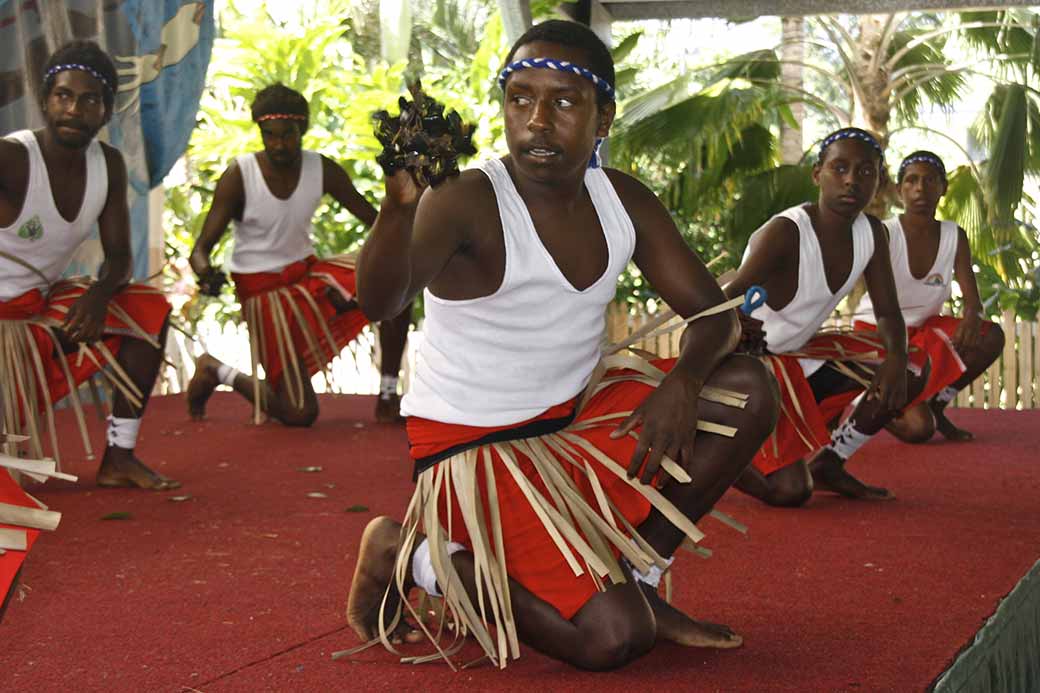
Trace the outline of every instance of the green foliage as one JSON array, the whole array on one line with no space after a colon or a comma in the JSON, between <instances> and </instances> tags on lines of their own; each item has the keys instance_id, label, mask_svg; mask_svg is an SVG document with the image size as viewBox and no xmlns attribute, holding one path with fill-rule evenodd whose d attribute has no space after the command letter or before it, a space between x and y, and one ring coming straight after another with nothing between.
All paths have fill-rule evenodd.
<instances>
[{"instance_id":1,"label":"green foliage","mask_svg":"<svg viewBox=\"0 0 1040 693\"><path fill-rule=\"evenodd\" d=\"M779 210L817 197L806 166L777 166L778 135L781 124L792 125L789 104L800 101L825 129L850 125L857 116L875 120L855 124L874 128L885 138L896 129L927 128L919 116L925 106L951 107L967 93L968 77L988 79L995 88L971 134L987 151L986 161L953 172L940 214L956 220L968 231L976 260L1001 287L990 290L995 304L1015 304L1017 310L1033 310L1039 238L1034 227L1023 221L1023 179L1040 174L1040 92L1036 89L1040 50L1037 13L1025 9L941 15L917 12L872 18L816 17L807 19L804 91L780 84L780 60L773 51L758 51L699 68L624 100L611 142L612 164L639 174L663 199L689 243L707 258L729 251L728 266L737 260L751 232ZM957 65L948 56L966 52L976 55ZM642 287L633 281L624 289L642 297Z\"/></svg>"},{"instance_id":2,"label":"green foliage","mask_svg":"<svg viewBox=\"0 0 1040 693\"><path fill-rule=\"evenodd\" d=\"M277 21L268 12L242 14L231 4L220 18L223 31L215 45L197 126L185 155L186 184L169 189L166 208L168 284L172 291L188 297L192 293L186 260L208 210L217 180L235 156L262 149L259 133L248 112L255 92L276 81L300 91L310 102L310 124L303 145L342 164L359 191L377 207L383 193L382 174L373 158L381 148L373 134L372 113L388 107L395 113L397 97L404 93L406 71L421 75L426 92L456 110L469 122L479 123L474 140L480 150L497 148L502 138L501 105L492 79L504 53L501 21L486 2L440 0L419 17L409 60L390 66L378 59L378 3L359 4L346 0L318 0L318 5L288 20ZM366 230L362 223L327 197L313 220L316 252L321 256L357 250ZM180 311L190 324L205 316L220 320L237 319L238 306L230 287L219 300L189 300ZM214 252L214 262L225 264L231 229ZM484 25L483 36L474 39L473 21Z\"/></svg>"}]
</instances>

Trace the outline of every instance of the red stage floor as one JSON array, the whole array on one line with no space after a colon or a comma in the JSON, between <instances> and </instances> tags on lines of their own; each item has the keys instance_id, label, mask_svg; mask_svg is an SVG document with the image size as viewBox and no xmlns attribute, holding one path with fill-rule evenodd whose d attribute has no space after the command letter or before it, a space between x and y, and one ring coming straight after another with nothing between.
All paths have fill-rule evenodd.
<instances>
[{"instance_id":1,"label":"red stage floor","mask_svg":"<svg viewBox=\"0 0 1040 693\"><path fill-rule=\"evenodd\" d=\"M0 689L34 691L314 691L353 690L572 689L593 685L604 691L652 687L688 691L922 691L945 667L1037 558L1040 544L1040 413L957 411L952 416L978 434L975 443L907 447L882 434L865 449L852 469L869 481L885 483L899 495L895 503L855 503L820 494L803 511L772 510L732 491L719 506L751 526L746 538L710 519L701 523L715 556L706 561L682 552L675 567L676 604L697 616L730 624L745 636L746 645L737 651L711 652L664 645L622 672L594 675L577 672L528 650L503 673L486 666L456 674L443 665L403 666L382 650L370 650L353 661L330 661L329 653L356 644L342 614L360 531L374 514L400 515L412 487L402 427L373 424L371 397L322 398L322 417L311 431L248 425L248 405L229 394L215 396L208 423L187 422L182 398L154 399L138 449L143 459L184 483L184 489L167 494L98 489L92 484L93 464L77 458L76 439L65 411L66 470L82 475L79 486L53 481L35 491L41 499L65 514L58 532L42 536L23 569L24 599L15 598L0 632ZM131 513L130 520L102 521L112 512ZM101 425L93 421L96 444L101 445ZM193 496L183 503L168 500L179 493Z\"/></svg>"}]
</instances>

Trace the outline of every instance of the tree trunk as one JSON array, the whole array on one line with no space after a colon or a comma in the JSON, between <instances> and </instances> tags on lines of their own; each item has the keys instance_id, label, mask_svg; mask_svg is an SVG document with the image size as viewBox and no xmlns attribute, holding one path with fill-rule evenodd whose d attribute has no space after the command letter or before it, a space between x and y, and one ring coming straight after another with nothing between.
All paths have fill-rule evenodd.
<instances>
[{"instance_id":1,"label":"tree trunk","mask_svg":"<svg viewBox=\"0 0 1040 693\"><path fill-rule=\"evenodd\" d=\"M859 33L851 57L861 89L857 96L856 111L854 115L854 122L872 131L880 140L883 146L887 146L891 108L891 100L885 91L889 81L889 75L885 67L884 55L876 61L877 67L872 67L883 40L883 28L888 15L862 15L859 19Z\"/></svg>"},{"instance_id":2,"label":"tree trunk","mask_svg":"<svg viewBox=\"0 0 1040 693\"><path fill-rule=\"evenodd\" d=\"M784 88L791 88L795 92L802 89L804 68L800 63L805 60L804 27L804 17L782 17L781 62L781 80ZM803 125L805 113L804 101L797 101L789 105L797 127L791 127L785 120L780 121L781 159L783 164L797 164L804 154L803 133Z\"/></svg>"}]
</instances>

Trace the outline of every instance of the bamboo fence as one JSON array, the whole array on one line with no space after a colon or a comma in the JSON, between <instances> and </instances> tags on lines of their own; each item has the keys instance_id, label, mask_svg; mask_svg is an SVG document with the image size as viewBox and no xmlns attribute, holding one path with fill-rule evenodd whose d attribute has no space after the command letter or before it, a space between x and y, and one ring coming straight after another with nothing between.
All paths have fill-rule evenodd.
<instances>
[{"instance_id":1,"label":"bamboo fence","mask_svg":"<svg viewBox=\"0 0 1040 693\"><path fill-rule=\"evenodd\" d=\"M954 406L970 408L1031 409L1040 407L1040 322L1018 320L1010 310L1001 316L1000 323L1006 338L1003 354L989 369L958 395ZM614 342L634 332L651 317L646 313L632 312L624 304L612 304L608 309L607 322L608 340ZM634 345L666 358L678 355L681 329ZM834 324L848 324L849 320L839 315L834 319Z\"/></svg>"}]
</instances>

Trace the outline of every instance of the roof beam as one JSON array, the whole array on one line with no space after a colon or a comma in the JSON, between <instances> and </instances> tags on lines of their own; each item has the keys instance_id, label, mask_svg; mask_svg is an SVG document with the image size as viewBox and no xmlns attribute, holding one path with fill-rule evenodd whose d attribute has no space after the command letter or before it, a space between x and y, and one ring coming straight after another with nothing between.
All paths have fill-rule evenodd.
<instances>
[{"instance_id":1,"label":"roof beam","mask_svg":"<svg viewBox=\"0 0 1040 693\"><path fill-rule=\"evenodd\" d=\"M883 14L912 10L927 10L944 11L978 9L997 9L1032 5L1036 2L985 0L982 7L977 1L974 5L968 0L843 0L839 1L833 0L599 0L615 21L633 20L720 17L743 18L759 16L787 16L833 14Z\"/></svg>"}]
</instances>

